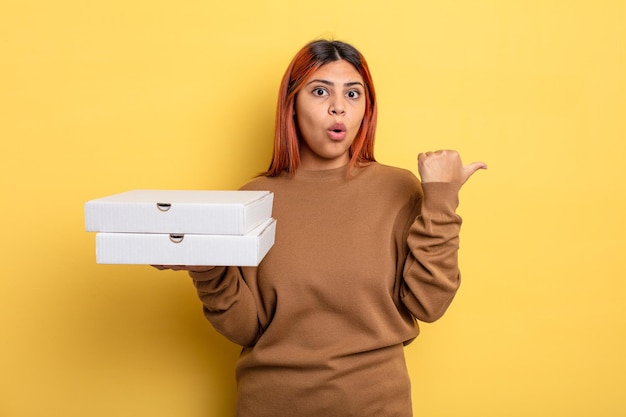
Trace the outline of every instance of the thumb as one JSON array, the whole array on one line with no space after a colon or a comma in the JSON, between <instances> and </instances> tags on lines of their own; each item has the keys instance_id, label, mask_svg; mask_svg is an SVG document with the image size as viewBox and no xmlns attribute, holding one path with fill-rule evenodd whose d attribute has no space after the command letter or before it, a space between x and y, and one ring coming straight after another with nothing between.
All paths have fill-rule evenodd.
<instances>
[{"instance_id":1,"label":"thumb","mask_svg":"<svg viewBox=\"0 0 626 417\"><path fill-rule=\"evenodd\" d=\"M474 173L480 169L487 169L487 164L483 162L475 162L468 165L464 166L463 171L463 183L465 183Z\"/></svg>"}]
</instances>

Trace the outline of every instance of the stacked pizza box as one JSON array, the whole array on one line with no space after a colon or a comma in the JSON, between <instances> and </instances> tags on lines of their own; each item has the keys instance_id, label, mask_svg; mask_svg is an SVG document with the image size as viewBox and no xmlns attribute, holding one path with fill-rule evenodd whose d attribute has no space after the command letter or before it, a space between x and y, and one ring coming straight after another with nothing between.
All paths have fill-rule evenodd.
<instances>
[{"instance_id":1,"label":"stacked pizza box","mask_svg":"<svg viewBox=\"0 0 626 417\"><path fill-rule=\"evenodd\" d=\"M89 201L84 204L86 231L96 232L96 262L102 264L198 265L215 266L257 266L274 244L276 220L272 218L273 193L267 191L175 190L134 190Z\"/></svg>"}]
</instances>

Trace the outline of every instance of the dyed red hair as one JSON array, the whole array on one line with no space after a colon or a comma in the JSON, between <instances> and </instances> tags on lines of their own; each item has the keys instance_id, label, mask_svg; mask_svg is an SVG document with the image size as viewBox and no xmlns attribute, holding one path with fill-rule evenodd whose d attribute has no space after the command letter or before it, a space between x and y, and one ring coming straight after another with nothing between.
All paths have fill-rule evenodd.
<instances>
[{"instance_id":1,"label":"dyed red hair","mask_svg":"<svg viewBox=\"0 0 626 417\"><path fill-rule=\"evenodd\" d=\"M285 171L294 175L300 164L299 145L301 141L294 116L295 100L305 81L322 65L339 60L345 60L355 67L363 79L366 92L366 103L364 116L359 130L350 148L350 167L369 161L375 161L373 150L377 116L377 109L374 86L368 66L362 54L355 47L340 41L317 40L308 44L297 53L286 70L279 89L274 140L274 148L272 160L268 171L263 174L269 176L276 176Z\"/></svg>"}]
</instances>

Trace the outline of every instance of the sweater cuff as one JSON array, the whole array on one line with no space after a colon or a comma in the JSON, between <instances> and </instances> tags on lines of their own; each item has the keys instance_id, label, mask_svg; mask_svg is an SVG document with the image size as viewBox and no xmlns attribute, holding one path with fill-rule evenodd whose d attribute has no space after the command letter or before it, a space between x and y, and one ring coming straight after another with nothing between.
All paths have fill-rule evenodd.
<instances>
[{"instance_id":1,"label":"sweater cuff","mask_svg":"<svg viewBox=\"0 0 626 417\"><path fill-rule=\"evenodd\" d=\"M214 267L209 270L204 272L200 272L188 271L189 275L193 280L198 282L207 281L217 278L221 277L226 267Z\"/></svg>"},{"instance_id":2,"label":"sweater cuff","mask_svg":"<svg viewBox=\"0 0 626 417\"><path fill-rule=\"evenodd\" d=\"M458 195L462 184L446 182L430 182L421 184L424 192L423 208L436 211L455 211L459 204L459 197Z\"/></svg>"}]
</instances>

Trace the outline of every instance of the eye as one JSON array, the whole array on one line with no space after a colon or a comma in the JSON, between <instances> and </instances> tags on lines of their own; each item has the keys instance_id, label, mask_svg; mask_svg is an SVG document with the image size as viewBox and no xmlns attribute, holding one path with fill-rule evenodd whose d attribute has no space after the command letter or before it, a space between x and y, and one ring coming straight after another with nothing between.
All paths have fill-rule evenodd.
<instances>
[{"instance_id":1,"label":"eye","mask_svg":"<svg viewBox=\"0 0 626 417\"><path fill-rule=\"evenodd\" d=\"M361 92L358 90L349 90L346 94L347 97L351 99L357 99L361 96Z\"/></svg>"},{"instance_id":2,"label":"eye","mask_svg":"<svg viewBox=\"0 0 626 417\"><path fill-rule=\"evenodd\" d=\"M328 95L327 90L321 87L317 87L312 90L313 95L321 97Z\"/></svg>"}]
</instances>

